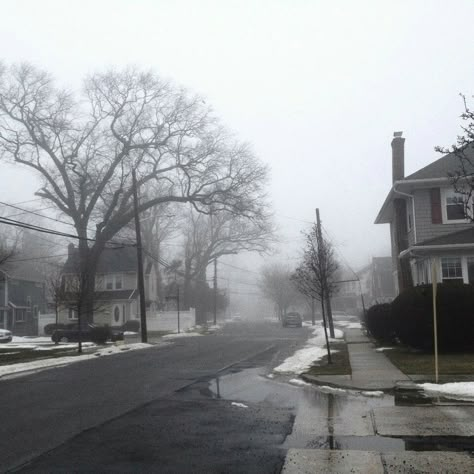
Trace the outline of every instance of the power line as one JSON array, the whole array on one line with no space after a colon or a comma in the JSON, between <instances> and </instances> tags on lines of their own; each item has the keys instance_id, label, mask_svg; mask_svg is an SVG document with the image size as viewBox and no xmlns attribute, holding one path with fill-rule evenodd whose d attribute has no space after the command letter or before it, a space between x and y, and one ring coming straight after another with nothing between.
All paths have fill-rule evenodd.
<instances>
[{"instance_id":1,"label":"power line","mask_svg":"<svg viewBox=\"0 0 474 474\"><path fill-rule=\"evenodd\" d=\"M48 228L27 223L4 217L0 217L0 223L13 226L48 234L79 240L95 242L97 241L97 239L82 237L76 235L58 231ZM122 243L118 244L112 241L109 242L115 245L128 246L134 246L131 244Z\"/></svg>"},{"instance_id":2,"label":"power line","mask_svg":"<svg viewBox=\"0 0 474 474\"><path fill-rule=\"evenodd\" d=\"M250 270L246 269L230 264L226 263L221 261L220 264L236 269L246 272L258 275L259 277L260 275L260 273Z\"/></svg>"}]
</instances>

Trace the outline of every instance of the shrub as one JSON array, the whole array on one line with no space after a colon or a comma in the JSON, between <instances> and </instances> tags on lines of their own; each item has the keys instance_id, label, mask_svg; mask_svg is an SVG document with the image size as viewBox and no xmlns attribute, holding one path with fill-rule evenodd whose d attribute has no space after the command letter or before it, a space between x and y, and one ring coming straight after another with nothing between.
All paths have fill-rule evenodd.
<instances>
[{"instance_id":1,"label":"shrub","mask_svg":"<svg viewBox=\"0 0 474 474\"><path fill-rule=\"evenodd\" d=\"M465 284L444 283L438 285L437 298L437 313L438 345L439 351L449 351L465 349L474 347L474 286ZM433 318L432 285L422 285L403 291L392 303L392 311L395 324L395 333L402 343L425 350L433 350Z\"/></svg>"},{"instance_id":2,"label":"shrub","mask_svg":"<svg viewBox=\"0 0 474 474\"><path fill-rule=\"evenodd\" d=\"M375 304L367 310L365 316L365 320L366 328L373 337L381 341L391 342L394 338L394 324L392 315L391 304L389 303Z\"/></svg>"}]
</instances>

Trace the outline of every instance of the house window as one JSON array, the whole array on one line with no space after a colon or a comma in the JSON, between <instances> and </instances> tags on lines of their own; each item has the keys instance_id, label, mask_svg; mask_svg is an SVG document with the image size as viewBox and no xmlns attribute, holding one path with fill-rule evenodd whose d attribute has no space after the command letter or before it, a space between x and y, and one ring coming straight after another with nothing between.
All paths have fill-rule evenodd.
<instances>
[{"instance_id":1,"label":"house window","mask_svg":"<svg viewBox=\"0 0 474 474\"><path fill-rule=\"evenodd\" d=\"M114 276L112 275L107 275L106 278L106 289L109 290L113 290L113 286L114 284L113 279L114 281Z\"/></svg>"},{"instance_id":2,"label":"house window","mask_svg":"<svg viewBox=\"0 0 474 474\"><path fill-rule=\"evenodd\" d=\"M122 289L123 285L123 281L122 276L121 274L110 274L108 275L107 275L105 280L106 282L106 290L117 290Z\"/></svg>"},{"instance_id":3,"label":"house window","mask_svg":"<svg viewBox=\"0 0 474 474\"><path fill-rule=\"evenodd\" d=\"M114 322L117 323L120 321L120 308L117 306L115 306L114 311Z\"/></svg>"},{"instance_id":4,"label":"house window","mask_svg":"<svg viewBox=\"0 0 474 474\"><path fill-rule=\"evenodd\" d=\"M25 320L25 310L23 309L16 309L15 312L15 322L24 322Z\"/></svg>"},{"instance_id":5,"label":"house window","mask_svg":"<svg viewBox=\"0 0 474 474\"><path fill-rule=\"evenodd\" d=\"M457 193L451 189L443 189L442 196L442 209L443 223L461 223L466 221L465 197L461 193Z\"/></svg>"},{"instance_id":6,"label":"house window","mask_svg":"<svg viewBox=\"0 0 474 474\"><path fill-rule=\"evenodd\" d=\"M5 312L4 310L0 310L0 328L5 328Z\"/></svg>"},{"instance_id":7,"label":"house window","mask_svg":"<svg viewBox=\"0 0 474 474\"><path fill-rule=\"evenodd\" d=\"M30 308L32 307L31 298L31 296L27 296L26 299L26 305Z\"/></svg>"},{"instance_id":8,"label":"house window","mask_svg":"<svg viewBox=\"0 0 474 474\"><path fill-rule=\"evenodd\" d=\"M70 308L68 310L68 319L71 320L78 320L78 315L76 311L74 309Z\"/></svg>"},{"instance_id":9,"label":"house window","mask_svg":"<svg viewBox=\"0 0 474 474\"><path fill-rule=\"evenodd\" d=\"M455 281L463 282L462 266L461 261L461 257L441 257L442 273L442 281L445 282L457 282Z\"/></svg>"}]
</instances>

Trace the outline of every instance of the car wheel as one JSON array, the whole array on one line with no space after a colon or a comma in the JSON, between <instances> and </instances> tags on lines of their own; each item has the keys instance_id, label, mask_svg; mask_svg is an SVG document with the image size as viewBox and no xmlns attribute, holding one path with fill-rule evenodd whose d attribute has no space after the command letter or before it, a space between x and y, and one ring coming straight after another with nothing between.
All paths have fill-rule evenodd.
<instances>
[{"instance_id":1,"label":"car wheel","mask_svg":"<svg viewBox=\"0 0 474 474\"><path fill-rule=\"evenodd\" d=\"M64 336L60 338L59 341L63 343L67 343L69 342L69 338L66 336Z\"/></svg>"}]
</instances>

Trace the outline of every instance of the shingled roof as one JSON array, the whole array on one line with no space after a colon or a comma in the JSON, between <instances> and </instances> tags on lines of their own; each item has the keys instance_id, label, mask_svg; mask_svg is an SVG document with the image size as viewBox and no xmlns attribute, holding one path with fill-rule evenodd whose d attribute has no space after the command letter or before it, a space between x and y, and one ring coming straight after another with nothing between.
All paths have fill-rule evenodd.
<instances>
[{"instance_id":1,"label":"shingled roof","mask_svg":"<svg viewBox=\"0 0 474 474\"><path fill-rule=\"evenodd\" d=\"M474 224L473 227L467 229L452 233L430 239L417 243L416 246L448 245L470 244L474 244Z\"/></svg>"},{"instance_id":2,"label":"shingled roof","mask_svg":"<svg viewBox=\"0 0 474 474\"><path fill-rule=\"evenodd\" d=\"M117 248L105 248L101 253L97 269L97 273L111 273L134 272L137 270L137 252L135 247L119 247ZM69 256L63 268L63 273L76 273L79 267L78 262L79 257L77 248L70 246L69 249ZM151 263L149 262L146 266L145 273L149 273L151 270Z\"/></svg>"},{"instance_id":3,"label":"shingled roof","mask_svg":"<svg viewBox=\"0 0 474 474\"><path fill-rule=\"evenodd\" d=\"M404 178L406 180L440 178L446 178L449 176L454 174L460 170L460 158L453 153L449 153L414 173ZM471 161L465 160L466 171L469 173L474 173L474 166L469 163L474 163L474 144L464 149L464 155Z\"/></svg>"}]
</instances>

